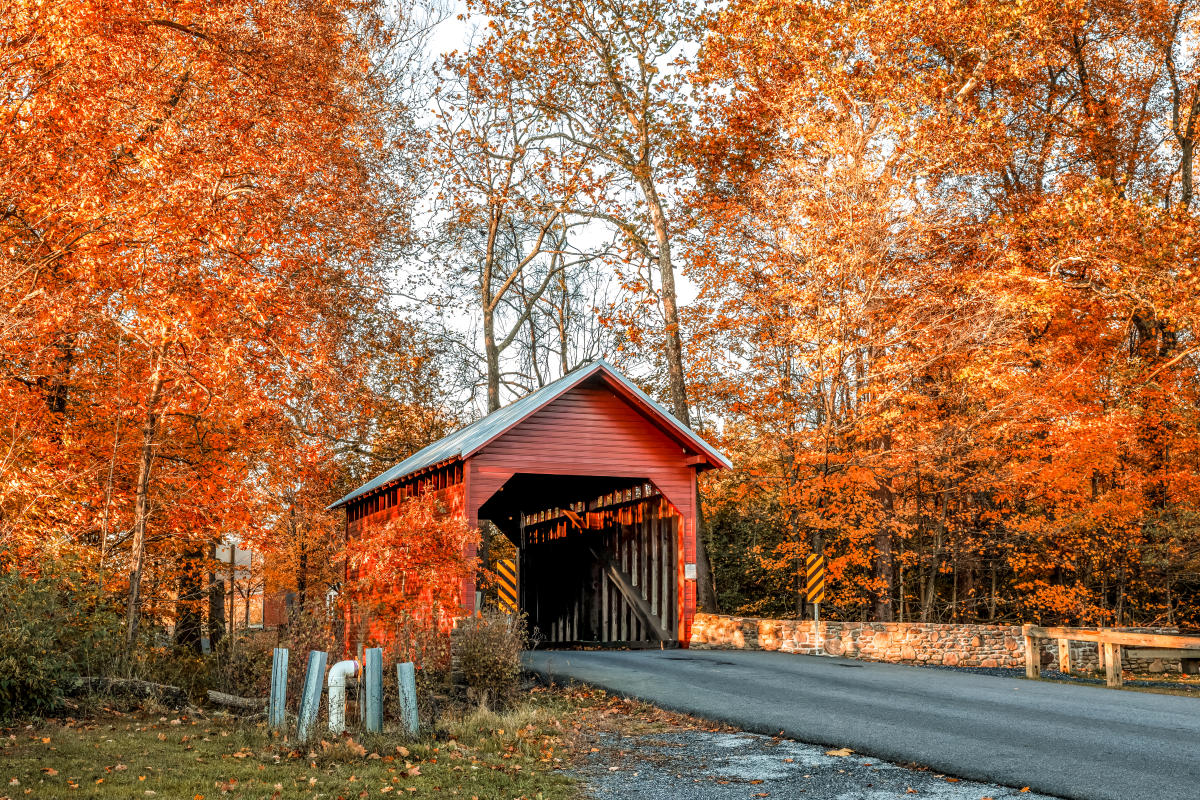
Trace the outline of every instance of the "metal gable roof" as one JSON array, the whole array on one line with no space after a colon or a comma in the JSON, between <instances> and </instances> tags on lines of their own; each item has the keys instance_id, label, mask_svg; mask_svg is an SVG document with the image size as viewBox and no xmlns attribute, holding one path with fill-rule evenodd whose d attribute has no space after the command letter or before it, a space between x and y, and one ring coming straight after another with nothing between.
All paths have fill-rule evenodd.
<instances>
[{"instance_id":1,"label":"metal gable roof","mask_svg":"<svg viewBox=\"0 0 1200 800\"><path fill-rule=\"evenodd\" d=\"M624 387L654 415L689 443L724 467L732 468L731 462L646 394L614 367L602 359L598 359L490 414L427 446L327 507L330 510L428 467L455 459L468 457L535 412L592 376L602 374Z\"/></svg>"}]
</instances>

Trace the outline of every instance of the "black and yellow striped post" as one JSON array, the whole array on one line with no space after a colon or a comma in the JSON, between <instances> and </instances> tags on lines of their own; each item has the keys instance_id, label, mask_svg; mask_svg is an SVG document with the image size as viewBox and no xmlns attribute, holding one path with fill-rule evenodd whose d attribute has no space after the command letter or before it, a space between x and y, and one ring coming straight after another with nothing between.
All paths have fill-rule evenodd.
<instances>
[{"instance_id":1,"label":"black and yellow striped post","mask_svg":"<svg viewBox=\"0 0 1200 800\"><path fill-rule=\"evenodd\" d=\"M813 605L814 623L814 634L816 638L818 651L822 651L822 643L819 625L819 606L824 601L825 595L826 573L824 556L820 554L809 554L806 561L806 600Z\"/></svg>"},{"instance_id":2,"label":"black and yellow striped post","mask_svg":"<svg viewBox=\"0 0 1200 800\"><path fill-rule=\"evenodd\" d=\"M513 559L504 559L496 562L497 589L498 605L499 609L505 613L514 614L518 611L518 579L517 570Z\"/></svg>"}]
</instances>

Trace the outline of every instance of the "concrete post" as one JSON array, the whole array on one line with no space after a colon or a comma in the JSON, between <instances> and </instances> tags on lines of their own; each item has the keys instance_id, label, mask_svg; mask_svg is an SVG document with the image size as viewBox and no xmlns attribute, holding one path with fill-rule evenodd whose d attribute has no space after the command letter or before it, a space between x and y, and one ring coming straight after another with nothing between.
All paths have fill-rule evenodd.
<instances>
[{"instance_id":1,"label":"concrete post","mask_svg":"<svg viewBox=\"0 0 1200 800\"><path fill-rule=\"evenodd\" d=\"M268 707L268 723L270 728L279 729L284 728L286 721L286 704L289 650L285 648L274 648L273 653L270 692Z\"/></svg>"},{"instance_id":2,"label":"concrete post","mask_svg":"<svg viewBox=\"0 0 1200 800\"><path fill-rule=\"evenodd\" d=\"M383 677L382 673L383 661L381 648L366 649L365 656L363 687L364 693L364 719L366 731L376 733L382 732L383 724Z\"/></svg>"},{"instance_id":3,"label":"concrete post","mask_svg":"<svg viewBox=\"0 0 1200 800\"><path fill-rule=\"evenodd\" d=\"M415 680L415 665L411 662L397 663L401 719L406 733L411 737L416 737L419 730L419 719L417 703Z\"/></svg>"},{"instance_id":4,"label":"concrete post","mask_svg":"<svg viewBox=\"0 0 1200 800\"><path fill-rule=\"evenodd\" d=\"M305 743L315 724L322 696L327 655L324 651L311 651L308 660L305 682L298 715L297 742Z\"/></svg>"}]
</instances>

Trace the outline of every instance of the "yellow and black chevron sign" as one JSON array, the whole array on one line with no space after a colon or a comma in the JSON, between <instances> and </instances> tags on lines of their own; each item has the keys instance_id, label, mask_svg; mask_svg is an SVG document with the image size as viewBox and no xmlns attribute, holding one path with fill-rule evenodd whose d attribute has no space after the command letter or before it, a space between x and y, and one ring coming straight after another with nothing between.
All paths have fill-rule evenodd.
<instances>
[{"instance_id":1,"label":"yellow and black chevron sign","mask_svg":"<svg viewBox=\"0 0 1200 800\"><path fill-rule=\"evenodd\" d=\"M809 554L806 560L806 597L808 603L817 604L824 602L826 577L824 556L817 554Z\"/></svg>"},{"instance_id":2,"label":"yellow and black chevron sign","mask_svg":"<svg viewBox=\"0 0 1200 800\"><path fill-rule=\"evenodd\" d=\"M504 559L496 562L497 589L499 610L513 615L518 609L518 583L517 570L513 559Z\"/></svg>"}]
</instances>

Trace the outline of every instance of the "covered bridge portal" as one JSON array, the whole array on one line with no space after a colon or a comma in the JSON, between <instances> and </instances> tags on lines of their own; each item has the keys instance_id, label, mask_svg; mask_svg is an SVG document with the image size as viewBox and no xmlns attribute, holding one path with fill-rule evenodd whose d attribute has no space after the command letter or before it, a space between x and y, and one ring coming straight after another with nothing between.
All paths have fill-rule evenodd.
<instances>
[{"instance_id":1,"label":"covered bridge portal","mask_svg":"<svg viewBox=\"0 0 1200 800\"><path fill-rule=\"evenodd\" d=\"M697 472L730 466L728 460L651 399L614 368L601 359L428 446L334 504L346 507L349 537L389 520L404 497L429 491L442 492L450 509L474 525L489 520L516 546L519 554L519 606L528 615L530 627L547 643L686 643L696 605ZM469 614L475 607L475 579L468 579L462 587L462 606Z\"/></svg>"}]
</instances>

